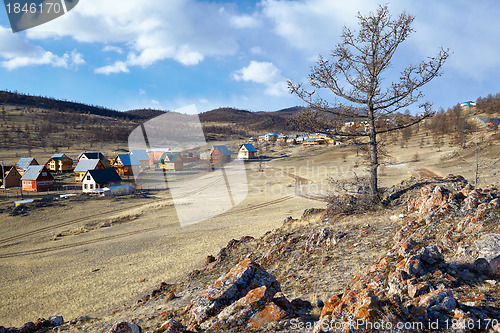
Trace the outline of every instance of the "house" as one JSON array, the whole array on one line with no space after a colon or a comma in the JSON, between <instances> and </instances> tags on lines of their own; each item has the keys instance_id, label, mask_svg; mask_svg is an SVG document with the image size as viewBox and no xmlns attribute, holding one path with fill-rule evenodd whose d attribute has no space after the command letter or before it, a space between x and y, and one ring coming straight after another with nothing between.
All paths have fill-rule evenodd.
<instances>
[{"instance_id":1,"label":"house","mask_svg":"<svg viewBox=\"0 0 500 333\"><path fill-rule=\"evenodd\" d=\"M88 170L102 169L106 169L102 161L98 159L81 159L78 163L74 170L75 176L75 180L78 181L82 181L83 178L85 174Z\"/></svg>"},{"instance_id":2,"label":"house","mask_svg":"<svg viewBox=\"0 0 500 333\"><path fill-rule=\"evenodd\" d=\"M0 166L0 188L6 188L19 187L20 185L21 175L14 166Z\"/></svg>"},{"instance_id":3,"label":"house","mask_svg":"<svg viewBox=\"0 0 500 333\"><path fill-rule=\"evenodd\" d=\"M210 154L210 159L212 163L214 163L219 164L227 162L231 160L231 154L227 147L224 145L219 145L217 146L213 146L211 151Z\"/></svg>"},{"instance_id":4,"label":"house","mask_svg":"<svg viewBox=\"0 0 500 333\"><path fill-rule=\"evenodd\" d=\"M178 152L168 152L163 154L160 160L160 167L164 170L170 170L179 171L183 169L183 159L180 153Z\"/></svg>"},{"instance_id":5,"label":"house","mask_svg":"<svg viewBox=\"0 0 500 333\"><path fill-rule=\"evenodd\" d=\"M21 175L25 173L29 166L35 165L39 165L35 158L30 158L32 157L28 158L22 158L18 161L16 165L16 169L20 172Z\"/></svg>"},{"instance_id":6,"label":"house","mask_svg":"<svg viewBox=\"0 0 500 333\"><path fill-rule=\"evenodd\" d=\"M121 179L115 169L111 168L103 169L88 170L85 174L82 181L82 191L85 193L91 193L98 189L100 189L111 186L115 186L120 185Z\"/></svg>"},{"instance_id":7,"label":"house","mask_svg":"<svg viewBox=\"0 0 500 333\"><path fill-rule=\"evenodd\" d=\"M21 178L23 191L35 191L37 192L51 190L54 186L54 179L53 177L45 165L33 165L28 167L28 168Z\"/></svg>"},{"instance_id":8,"label":"house","mask_svg":"<svg viewBox=\"0 0 500 333\"><path fill-rule=\"evenodd\" d=\"M133 175L133 170L135 166L136 168L140 166L140 162L138 161L134 155L126 154L119 154L114 160L111 167L115 168L119 175Z\"/></svg>"},{"instance_id":9,"label":"house","mask_svg":"<svg viewBox=\"0 0 500 333\"><path fill-rule=\"evenodd\" d=\"M260 140L256 137L251 137L247 140L251 143L254 143L259 141Z\"/></svg>"},{"instance_id":10,"label":"house","mask_svg":"<svg viewBox=\"0 0 500 333\"><path fill-rule=\"evenodd\" d=\"M144 168L146 168L150 166L150 160L151 160L146 150L132 150L131 153L139 162L141 167Z\"/></svg>"},{"instance_id":11,"label":"house","mask_svg":"<svg viewBox=\"0 0 500 333\"><path fill-rule=\"evenodd\" d=\"M258 150L251 144L242 144L239 150L238 154L238 158L241 159L250 159L257 158L257 154Z\"/></svg>"},{"instance_id":12,"label":"house","mask_svg":"<svg viewBox=\"0 0 500 333\"><path fill-rule=\"evenodd\" d=\"M477 106L476 105L476 103L472 101L468 101L461 103L460 106L465 109L465 108L469 108Z\"/></svg>"},{"instance_id":13,"label":"house","mask_svg":"<svg viewBox=\"0 0 500 333\"><path fill-rule=\"evenodd\" d=\"M267 133L265 136L265 141L270 142L276 142L278 137L279 136L275 133Z\"/></svg>"},{"instance_id":14,"label":"house","mask_svg":"<svg viewBox=\"0 0 500 333\"><path fill-rule=\"evenodd\" d=\"M164 153L169 152L171 152L172 151L168 148L153 148L155 149L150 149L146 150L147 153L150 159L150 165L159 165L160 160Z\"/></svg>"},{"instance_id":15,"label":"house","mask_svg":"<svg viewBox=\"0 0 500 333\"><path fill-rule=\"evenodd\" d=\"M101 153L99 152L82 152L77 158L78 163L81 159L97 159L101 160L105 168L109 168L110 166L109 160Z\"/></svg>"},{"instance_id":16,"label":"house","mask_svg":"<svg viewBox=\"0 0 500 333\"><path fill-rule=\"evenodd\" d=\"M71 171L73 168L73 160L64 154L55 154L51 156L51 157L45 165L47 166L50 171L58 172Z\"/></svg>"},{"instance_id":17,"label":"house","mask_svg":"<svg viewBox=\"0 0 500 333\"><path fill-rule=\"evenodd\" d=\"M296 138L288 138L286 141L286 145L288 146L292 146L296 145Z\"/></svg>"}]
</instances>

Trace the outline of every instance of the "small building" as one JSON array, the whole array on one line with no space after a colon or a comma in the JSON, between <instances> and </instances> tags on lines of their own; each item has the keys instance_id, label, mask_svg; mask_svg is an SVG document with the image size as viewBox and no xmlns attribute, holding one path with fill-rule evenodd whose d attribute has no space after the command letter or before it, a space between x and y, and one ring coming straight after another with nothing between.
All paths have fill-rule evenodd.
<instances>
[{"instance_id":1,"label":"small building","mask_svg":"<svg viewBox=\"0 0 500 333\"><path fill-rule=\"evenodd\" d=\"M120 185L122 180L114 168L108 168L106 169L102 169L88 170L85 174L82 181L82 191L85 193L91 193L98 189L100 189L111 186L115 186Z\"/></svg>"},{"instance_id":2,"label":"small building","mask_svg":"<svg viewBox=\"0 0 500 333\"><path fill-rule=\"evenodd\" d=\"M134 155L126 154L119 154L114 160L112 164L112 167L117 171L119 175L124 175L128 176L133 175L133 169L134 167L138 167L140 166L140 162L136 159Z\"/></svg>"},{"instance_id":3,"label":"small building","mask_svg":"<svg viewBox=\"0 0 500 333\"><path fill-rule=\"evenodd\" d=\"M191 161L196 161L201 159L200 153L193 152L189 152L181 155L182 159L182 160L186 162Z\"/></svg>"},{"instance_id":4,"label":"small building","mask_svg":"<svg viewBox=\"0 0 500 333\"><path fill-rule=\"evenodd\" d=\"M139 163L142 168L146 168L150 166L150 162L151 160L146 150L132 150L131 153Z\"/></svg>"},{"instance_id":5,"label":"small building","mask_svg":"<svg viewBox=\"0 0 500 333\"><path fill-rule=\"evenodd\" d=\"M51 157L47 162L46 164L47 168L51 171L58 172L62 172L71 171L73 168L73 160L66 155L64 154L55 154L51 156Z\"/></svg>"},{"instance_id":6,"label":"small building","mask_svg":"<svg viewBox=\"0 0 500 333\"><path fill-rule=\"evenodd\" d=\"M99 194L103 196L120 196L133 194L135 192L135 188L131 186L127 185L118 185L116 186L111 186L95 190L94 189L94 193Z\"/></svg>"},{"instance_id":7,"label":"small building","mask_svg":"<svg viewBox=\"0 0 500 333\"><path fill-rule=\"evenodd\" d=\"M35 165L39 165L35 158L30 157L28 158L22 158L17 162L16 167L16 168L22 176L25 173L29 166Z\"/></svg>"},{"instance_id":8,"label":"small building","mask_svg":"<svg viewBox=\"0 0 500 333\"><path fill-rule=\"evenodd\" d=\"M292 146L296 145L296 138L288 138L286 141L286 145L288 146Z\"/></svg>"},{"instance_id":9,"label":"small building","mask_svg":"<svg viewBox=\"0 0 500 333\"><path fill-rule=\"evenodd\" d=\"M249 143L254 143L259 141L260 140L256 137L250 137L248 140Z\"/></svg>"},{"instance_id":10,"label":"small building","mask_svg":"<svg viewBox=\"0 0 500 333\"><path fill-rule=\"evenodd\" d=\"M50 190L54 187L54 178L45 165L31 165L21 177L22 187L22 191L29 191L38 192Z\"/></svg>"},{"instance_id":11,"label":"small building","mask_svg":"<svg viewBox=\"0 0 500 333\"><path fill-rule=\"evenodd\" d=\"M88 170L102 169L106 169L102 161L98 159L81 159L78 163L74 170L75 176L75 180L78 181L82 181L83 178L85 174Z\"/></svg>"},{"instance_id":12,"label":"small building","mask_svg":"<svg viewBox=\"0 0 500 333\"><path fill-rule=\"evenodd\" d=\"M160 160L160 167L164 170L171 170L178 171L183 170L183 159L180 153L178 152L168 152L163 154Z\"/></svg>"},{"instance_id":13,"label":"small building","mask_svg":"<svg viewBox=\"0 0 500 333\"><path fill-rule=\"evenodd\" d=\"M0 188L5 188L3 189L10 188L19 187L20 185L21 175L14 166L0 166Z\"/></svg>"},{"instance_id":14,"label":"small building","mask_svg":"<svg viewBox=\"0 0 500 333\"><path fill-rule=\"evenodd\" d=\"M231 160L231 154L227 147L224 145L219 145L217 146L213 146L210 155L211 162L214 163L218 164L228 162Z\"/></svg>"},{"instance_id":15,"label":"small building","mask_svg":"<svg viewBox=\"0 0 500 333\"><path fill-rule=\"evenodd\" d=\"M468 108L475 107L476 105L476 103L472 101L467 101L459 104L461 105L460 106L465 109Z\"/></svg>"},{"instance_id":16,"label":"small building","mask_svg":"<svg viewBox=\"0 0 500 333\"><path fill-rule=\"evenodd\" d=\"M83 159L97 159L101 160L105 168L109 168L110 166L109 160L101 153L99 152L82 152L77 158L77 160L78 162Z\"/></svg>"},{"instance_id":17,"label":"small building","mask_svg":"<svg viewBox=\"0 0 500 333\"><path fill-rule=\"evenodd\" d=\"M238 154L238 158L241 159L252 159L257 158L257 156L258 150L252 145L254 144L242 144L239 150Z\"/></svg>"},{"instance_id":18,"label":"small building","mask_svg":"<svg viewBox=\"0 0 500 333\"><path fill-rule=\"evenodd\" d=\"M276 142L278 137L279 136L275 133L267 133L265 136L265 141L270 142Z\"/></svg>"}]
</instances>

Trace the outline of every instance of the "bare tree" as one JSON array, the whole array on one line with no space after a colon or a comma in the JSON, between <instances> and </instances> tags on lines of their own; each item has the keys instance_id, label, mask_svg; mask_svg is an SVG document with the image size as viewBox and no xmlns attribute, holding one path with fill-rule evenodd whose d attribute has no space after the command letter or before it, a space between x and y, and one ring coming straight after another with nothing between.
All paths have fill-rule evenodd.
<instances>
[{"instance_id":1,"label":"bare tree","mask_svg":"<svg viewBox=\"0 0 500 333\"><path fill-rule=\"evenodd\" d=\"M361 129L355 133L343 133L337 130L335 134L353 137L369 137L370 157L370 193L374 201L379 199L377 173L379 164L377 135L409 127L431 116L430 103L424 103L419 106L425 110L418 116L409 117L407 121L395 120L394 114L420 100L423 96L420 88L441 74L442 67L449 55L449 51L441 49L435 57L426 60L417 65L411 65L401 71L399 81L386 84L383 79L391 65L391 60L399 45L405 41L413 31L412 25L414 16L404 13L392 19L387 6L379 6L376 12L364 16L358 13L359 31L344 27L340 42L331 53L331 61L320 56L315 66L312 67L309 76L309 84L316 89L327 88L342 100L332 104L320 96L316 90L310 92L302 85L288 81L289 90L307 103L311 110L335 115L352 121L365 122L368 130ZM379 126L382 121L385 125Z\"/></svg>"}]
</instances>

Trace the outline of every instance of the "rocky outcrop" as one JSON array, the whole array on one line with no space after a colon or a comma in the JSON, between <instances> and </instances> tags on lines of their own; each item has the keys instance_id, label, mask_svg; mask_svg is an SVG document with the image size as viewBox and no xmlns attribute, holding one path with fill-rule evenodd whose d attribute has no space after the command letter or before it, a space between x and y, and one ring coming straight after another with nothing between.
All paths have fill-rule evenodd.
<instances>
[{"instance_id":1,"label":"rocky outcrop","mask_svg":"<svg viewBox=\"0 0 500 333\"><path fill-rule=\"evenodd\" d=\"M500 270L500 234L486 232L497 229L500 215L500 191L492 186L482 189L474 189L469 185L454 193L444 187L427 185L421 188L420 196L408 201L408 212L415 212L418 218L409 222L394 236L395 244L391 250L362 273L352 278L343 294L332 296L324 305L319 321L314 328L316 333L339 331L351 332L372 331L403 331L440 330L462 332L493 327L500 317L500 308L489 306L487 297L474 288L473 284L497 284L496 280L488 280Z\"/></svg>"},{"instance_id":2,"label":"rocky outcrop","mask_svg":"<svg viewBox=\"0 0 500 333\"><path fill-rule=\"evenodd\" d=\"M270 323L289 316L292 311L292 306L280 292L281 288L279 283L274 276L268 273L257 264L247 257L218 279L204 291L203 295L191 303L186 309L189 315L189 324L188 329L195 330L201 329L209 331L214 330L223 331L231 327L250 327L257 328L264 327Z\"/></svg>"},{"instance_id":3,"label":"rocky outcrop","mask_svg":"<svg viewBox=\"0 0 500 333\"><path fill-rule=\"evenodd\" d=\"M140 333L142 332L141 328L137 325L133 323L125 322L119 322L121 323L116 323L109 331L108 333Z\"/></svg>"}]
</instances>

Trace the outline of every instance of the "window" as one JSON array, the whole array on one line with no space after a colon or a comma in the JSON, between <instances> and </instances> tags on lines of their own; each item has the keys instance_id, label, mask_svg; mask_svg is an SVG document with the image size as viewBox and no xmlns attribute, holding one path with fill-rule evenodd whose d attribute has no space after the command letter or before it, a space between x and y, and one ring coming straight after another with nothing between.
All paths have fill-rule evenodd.
<instances>
[{"instance_id":1,"label":"window","mask_svg":"<svg viewBox=\"0 0 500 333\"><path fill-rule=\"evenodd\" d=\"M26 181L23 181L22 184L25 185L26 185Z\"/></svg>"},{"instance_id":2,"label":"window","mask_svg":"<svg viewBox=\"0 0 500 333\"><path fill-rule=\"evenodd\" d=\"M94 185L92 184L90 184L90 189L93 189L94 187Z\"/></svg>"},{"instance_id":3,"label":"window","mask_svg":"<svg viewBox=\"0 0 500 333\"><path fill-rule=\"evenodd\" d=\"M28 185L31 185L31 181L27 181Z\"/></svg>"},{"instance_id":4,"label":"window","mask_svg":"<svg viewBox=\"0 0 500 333\"><path fill-rule=\"evenodd\" d=\"M87 175L87 180L90 180L91 179L90 175Z\"/></svg>"},{"instance_id":5,"label":"window","mask_svg":"<svg viewBox=\"0 0 500 333\"><path fill-rule=\"evenodd\" d=\"M47 173L46 172L42 172L42 176L47 176Z\"/></svg>"},{"instance_id":6,"label":"window","mask_svg":"<svg viewBox=\"0 0 500 333\"><path fill-rule=\"evenodd\" d=\"M84 189L88 189L88 184L84 184Z\"/></svg>"}]
</instances>

